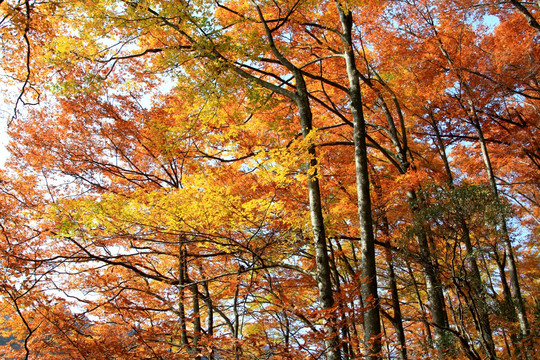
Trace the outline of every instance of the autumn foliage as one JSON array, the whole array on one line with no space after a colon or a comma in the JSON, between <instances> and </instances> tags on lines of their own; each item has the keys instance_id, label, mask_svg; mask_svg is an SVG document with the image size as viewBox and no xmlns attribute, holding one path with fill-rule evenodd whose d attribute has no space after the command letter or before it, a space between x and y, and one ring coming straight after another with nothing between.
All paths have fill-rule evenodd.
<instances>
[{"instance_id":1,"label":"autumn foliage","mask_svg":"<svg viewBox=\"0 0 540 360\"><path fill-rule=\"evenodd\" d=\"M11 113L8 122L10 156L0 174L0 315L1 357L8 359L347 359L536 359L540 354L540 199L540 8L536 2L447 0L368 1L98 0L57 2L0 0L0 62L3 95Z\"/></svg>"}]
</instances>

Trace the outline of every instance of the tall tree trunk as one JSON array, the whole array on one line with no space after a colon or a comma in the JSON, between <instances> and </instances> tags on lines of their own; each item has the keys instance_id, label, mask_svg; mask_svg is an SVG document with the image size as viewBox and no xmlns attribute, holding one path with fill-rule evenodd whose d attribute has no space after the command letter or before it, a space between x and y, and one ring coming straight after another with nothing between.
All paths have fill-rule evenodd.
<instances>
[{"instance_id":1,"label":"tall tree trunk","mask_svg":"<svg viewBox=\"0 0 540 360\"><path fill-rule=\"evenodd\" d=\"M358 212L361 236L361 269L363 281L361 287L361 292L365 307L364 320L364 340L369 360L381 359L381 329L380 306L377 288L376 263L371 201L369 182L366 135L366 125L362 107L362 101L359 77L353 50L352 35L353 18L350 11L343 10L341 6L337 4L343 30L345 43L347 49L345 53L346 64L349 81L349 94L354 126L355 163L356 171L356 181L358 200Z\"/></svg>"},{"instance_id":2,"label":"tall tree trunk","mask_svg":"<svg viewBox=\"0 0 540 360\"><path fill-rule=\"evenodd\" d=\"M324 311L333 309L334 301L332 288L331 275L322 208L322 204L319 181L318 162L316 155L315 144L310 144L307 149L309 161L308 176L308 194L316 264L316 279L321 307ZM281 64L293 75L296 82L296 92L292 92L248 73L239 67L233 65L233 70L239 75L268 89L289 98L295 102L298 107L302 135L305 140L313 128L312 123L313 118L309 100L309 95L302 71L287 59L276 46L272 32L258 5L254 5L265 31L269 48L277 60ZM339 332L337 327L330 318L326 316L322 319L325 335L325 354L327 360L337 360L341 358L339 346ZM217 53L216 57L223 58L221 54Z\"/></svg>"},{"instance_id":3,"label":"tall tree trunk","mask_svg":"<svg viewBox=\"0 0 540 360\"><path fill-rule=\"evenodd\" d=\"M317 167L318 162L316 156L315 145L308 145L308 155L310 159L308 173L308 186L310 210L311 219L316 262L316 279L319 292L319 298L321 305L324 310L332 309L334 305L331 277L331 273L326 239L318 174ZM297 80L297 87L298 91L297 104L299 108L303 136L305 139L312 130L312 115L309 103L308 95L303 78L300 76ZM340 360L338 333L336 326L332 323L332 319L324 318L324 329L326 334L325 343L325 351L328 360Z\"/></svg>"},{"instance_id":4,"label":"tall tree trunk","mask_svg":"<svg viewBox=\"0 0 540 360\"><path fill-rule=\"evenodd\" d=\"M436 259L434 259L434 250L430 244L428 236L429 227L425 224L420 224L422 225L415 236L416 241L418 245L420 258L425 280L430 312L432 316L433 331L433 335L437 352L440 359L444 359L448 353L453 347L449 338L452 335L446 330L449 324L444 297L442 284L439 277ZM386 104L384 98L379 94L379 98L382 108L386 115L389 126L389 133L395 148L397 162L401 173L405 174L409 171L411 164L408 160L408 155L409 151L404 120L400 105L394 94L388 89L392 93L393 102L397 112L400 123L401 133L400 137L389 108ZM417 192L413 189L407 191L406 194L410 210L413 215L417 214L420 209L419 205L422 199L418 199Z\"/></svg>"},{"instance_id":5,"label":"tall tree trunk","mask_svg":"<svg viewBox=\"0 0 540 360\"><path fill-rule=\"evenodd\" d=\"M510 280L510 284L514 303L516 308L522 337L528 337L530 330L519 282L517 269L513 250L505 216L501 214L500 221L503 233L503 242L508 261ZM486 167L490 185L494 196L499 200L499 195L494 173L490 159L488 149L480 122L476 115L476 111L472 105L471 106L473 113L474 126L477 132L482 152L483 161Z\"/></svg>"},{"instance_id":6,"label":"tall tree trunk","mask_svg":"<svg viewBox=\"0 0 540 360\"><path fill-rule=\"evenodd\" d=\"M399 360L406 360L408 359L406 342L402 315L396 278L394 267L394 260L392 251L390 247L391 243L390 239L391 237L389 224L386 212L382 207L379 222L382 232L387 241L388 247L383 248L388 268L388 278L390 289L393 313L391 321L395 329L397 335L399 347ZM375 192L380 199L383 195L383 190L372 167L372 181Z\"/></svg>"},{"instance_id":7,"label":"tall tree trunk","mask_svg":"<svg viewBox=\"0 0 540 360\"><path fill-rule=\"evenodd\" d=\"M206 306L207 310L207 327L206 334L211 338L214 333L214 309L209 289L208 282L204 281L202 285L204 291L203 296L203 300ZM209 360L213 360L214 356L214 351L212 348L207 356ZM203 273L202 268L199 266L199 270L202 276Z\"/></svg>"},{"instance_id":8,"label":"tall tree trunk","mask_svg":"<svg viewBox=\"0 0 540 360\"><path fill-rule=\"evenodd\" d=\"M399 360L406 360L408 359L404 328L403 327L403 323L401 309L399 301L399 296L397 286L396 278L394 269L393 258L391 250L385 248L385 253L388 264L388 274L389 278L391 295L392 299L393 317L392 322L395 328L397 334L399 346Z\"/></svg>"},{"instance_id":9,"label":"tall tree trunk","mask_svg":"<svg viewBox=\"0 0 540 360\"><path fill-rule=\"evenodd\" d=\"M477 262L476 254L472 244L469 228L465 218L461 214L463 213L458 209L457 214L460 228L462 233L461 240L465 245L467 253L467 258L471 271L471 278L473 286L471 292L476 293L476 299L478 302L477 310L478 314L478 331L480 334L480 340L489 358L493 360L497 358L495 352L495 347L492 335L492 331L488 311L488 307L486 297L486 291L482 281L481 276ZM444 164L448 179L448 186L453 190L455 189L454 180L443 140L435 118L431 115L431 124L435 132L439 153Z\"/></svg>"},{"instance_id":10,"label":"tall tree trunk","mask_svg":"<svg viewBox=\"0 0 540 360\"><path fill-rule=\"evenodd\" d=\"M336 257L332 243L331 239L329 239L330 260L331 270L333 276L336 294L339 296L341 292L341 281L339 271L337 265ZM347 316L346 311L342 303L337 303L337 314L335 314L341 318L341 333L342 339L348 339ZM346 341L342 341L341 345L342 353L343 360L347 360L353 358L350 355L351 351L350 350L349 345ZM339 243L339 239L335 239L338 249L342 249Z\"/></svg>"},{"instance_id":11,"label":"tall tree trunk","mask_svg":"<svg viewBox=\"0 0 540 360\"><path fill-rule=\"evenodd\" d=\"M200 337L202 333L201 329L200 312L199 296L198 291L198 286L196 282L192 282L190 286L193 298L192 311L193 309L193 339L192 341L193 349L192 349L195 355L196 360L200 359L199 352L199 348L198 350Z\"/></svg>"},{"instance_id":12,"label":"tall tree trunk","mask_svg":"<svg viewBox=\"0 0 540 360\"><path fill-rule=\"evenodd\" d=\"M474 101L475 98L468 82L462 77L462 69L455 66L453 60L450 55L445 49L441 39L437 39L439 43L439 47L443 55L446 59L451 69L454 70L464 91L467 102L468 109L463 105L464 110L468 111L472 124L476 130L481 148L483 161L487 172L488 178L493 194L497 201L500 201L497 185L486 142L484 136L480 119ZM512 295L519 323L521 336L527 338L530 332L525 307L521 293L516 265L506 220L505 215L500 215L500 223L503 233L503 244L508 257L510 280Z\"/></svg>"},{"instance_id":13,"label":"tall tree trunk","mask_svg":"<svg viewBox=\"0 0 540 360\"><path fill-rule=\"evenodd\" d=\"M418 283L415 278L413 271L409 263L406 263L407 267L408 273L412 280L415 292L421 312L426 334L427 341L430 347L433 341L433 338L430 325L427 319L427 312L423 301L421 296L419 287Z\"/></svg>"},{"instance_id":14,"label":"tall tree trunk","mask_svg":"<svg viewBox=\"0 0 540 360\"><path fill-rule=\"evenodd\" d=\"M343 319L343 323L347 325L342 328L342 332L347 333L343 335L343 339L347 339L350 341L344 343L347 349L344 353L349 355L349 358L354 359L356 351L362 351L357 347L353 347L352 343L359 344L359 338L357 328L357 324L355 320L356 316L350 317L345 311L342 315ZM340 254L340 258L346 271L350 276L351 281L353 281L357 287L361 287L361 280L351 264L344 251L338 238L336 240L336 245ZM351 240L349 243L353 257L354 267L358 269L358 262L355 256L356 250L354 245L355 243ZM348 305L353 309L351 313L355 314L354 310L355 306L353 300ZM360 298L362 309L363 307L363 300Z\"/></svg>"},{"instance_id":15,"label":"tall tree trunk","mask_svg":"<svg viewBox=\"0 0 540 360\"><path fill-rule=\"evenodd\" d=\"M435 344L439 359L446 359L448 350L452 348L449 337L450 335L446 329L448 328L448 320L442 285L438 275L438 270L433 262L432 255L433 250L429 245L426 229L420 229L419 233L415 236L419 247L421 262L423 269L426 284L426 288L428 296L430 312L432 316L432 322L434 326L433 333ZM418 200L415 191L408 191L407 194L412 212L417 214L418 208Z\"/></svg>"},{"instance_id":16,"label":"tall tree trunk","mask_svg":"<svg viewBox=\"0 0 540 360\"><path fill-rule=\"evenodd\" d=\"M186 268L185 263L186 259L185 244L185 240L182 236L179 241L179 257L178 272L179 270L178 279L179 293L178 310L180 326L180 343L184 349L188 349L189 343L188 344L186 319L184 302L185 294L186 275L185 272Z\"/></svg>"},{"instance_id":17,"label":"tall tree trunk","mask_svg":"<svg viewBox=\"0 0 540 360\"><path fill-rule=\"evenodd\" d=\"M429 228L425 225L415 236L417 242L420 250L420 256L426 283L430 311L432 315L432 321L434 329L435 346L441 359L445 358L446 354L453 347L449 341L448 322L445 305L442 283L440 281L436 264L433 260L433 254L429 244L428 235ZM406 174L412 164L408 161L409 150L404 117L401 107L396 95L370 64L366 63L367 67L371 70L377 81L386 91L390 96L396 111L401 133L400 134L394 122L394 118L380 88L371 80L363 77L364 82L378 95L378 104L385 114L388 124L387 133L390 137L396 153L392 155L394 162L401 174ZM409 190L406 194L410 209L413 215L418 213L419 209L419 200L415 190Z\"/></svg>"},{"instance_id":18,"label":"tall tree trunk","mask_svg":"<svg viewBox=\"0 0 540 360\"><path fill-rule=\"evenodd\" d=\"M241 270L238 271L237 280L233 300L233 314L234 318L233 329L234 344L233 348L235 360L240 360L242 349L239 341L240 339L240 314L238 310L239 302L240 289L241 275Z\"/></svg>"}]
</instances>

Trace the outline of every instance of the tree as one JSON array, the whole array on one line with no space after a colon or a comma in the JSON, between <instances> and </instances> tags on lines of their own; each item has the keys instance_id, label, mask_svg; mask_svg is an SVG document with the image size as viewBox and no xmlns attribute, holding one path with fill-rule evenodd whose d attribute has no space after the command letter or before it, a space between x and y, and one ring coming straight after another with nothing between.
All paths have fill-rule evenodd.
<instances>
[{"instance_id":1,"label":"tree","mask_svg":"<svg viewBox=\"0 0 540 360\"><path fill-rule=\"evenodd\" d=\"M462 359L534 357L534 274L538 211L537 90L535 7L520 2L477 6L469 1L409 1L405 2L309 1L149 1L128 2L102 1L51 3L2 1L3 74L17 89L11 97L16 117L10 119L11 154L1 186L4 285L1 291L6 328L18 344L4 353L29 358L316 359L451 358ZM500 22L489 28L485 16L496 16Z\"/></svg>"}]
</instances>

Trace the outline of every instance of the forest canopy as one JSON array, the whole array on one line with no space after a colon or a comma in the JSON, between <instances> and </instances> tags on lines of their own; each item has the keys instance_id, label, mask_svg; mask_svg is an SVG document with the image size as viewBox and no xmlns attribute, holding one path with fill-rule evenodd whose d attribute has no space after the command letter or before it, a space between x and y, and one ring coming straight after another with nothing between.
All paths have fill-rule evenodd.
<instances>
[{"instance_id":1,"label":"forest canopy","mask_svg":"<svg viewBox=\"0 0 540 360\"><path fill-rule=\"evenodd\" d=\"M0 171L0 357L7 359L237 359L370 359L536 359L540 354L540 8L539 2L456 0L170 0L93 0L75 1L0 0L0 92L11 112L7 122L10 156Z\"/></svg>"}]
</instances>

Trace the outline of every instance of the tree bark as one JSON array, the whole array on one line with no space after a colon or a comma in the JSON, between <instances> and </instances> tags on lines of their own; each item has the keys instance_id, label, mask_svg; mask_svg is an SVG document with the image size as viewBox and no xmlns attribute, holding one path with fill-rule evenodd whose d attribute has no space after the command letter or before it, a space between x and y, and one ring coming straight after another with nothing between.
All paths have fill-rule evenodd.
<instances>
[{"instance_id":1,"label":"tree bark","mask_svg":"<svg viewBox=\"0 0 540 360\"><path fill-rule=\"evenodd\" d=\"M332 288L331 273L325 231L317 166L318 162L316 156L315 146L311 144L308 148L309 163L308 174L308 188L310 211L316 262L316 279L319 292L319 300L324 310L332 310L334 303ZM298 96L296 101L299 109L303 137L306 138L312 130L312 115L305 83L301 75L297 79L297 88ZM324 329L326 334L325 345L325 351L328 360L340 360L338 332L332 321L325 316L324 323Z\"/></svg>"},{"instance_id":2,"label":"tree bark","mask_svg":"<svg viewBox=\"0 0 540 360\"><path fill-rule=\"evenodd\" d=\"M478 318L478 331L480 334L480 340L489 358L493 360L497 359L489 317L488 308L486 297L486 291L482 281L475 252L472 243L468 226L465 218L461 215L462 212L458 207L457 212L457 216L462 233L461 240L465 245L467 253L467 258L471 271L471 276L473 287L471 292L476 294ZM446 152L446 148L441 136L439 128L433 114L431 114L431 124L435 132L439 153L444 164L448 179L447 183L451 190L455 190L454 180L453 176Z\"/></svg>"},{"instance_id":3,"label":"tree bark","mask_svg":"<svg viewBox=\"0 0 540 360\"><path fill-rule=\"evenodd\" d=\"M316 264L316 280L321 308L326 311L333 311L334 301L332 288L331 275L323 215L319 181L318 164L315 145L311 144L307 149L309 161L308 172L308 196ZM248 73L239 67L233 65L233 70L239 75L249 80L254 81L261 86L287 97L297 104L302 134L305 139L313 129L312 122L313 118L309 100L309 95L302 71L288 60L279 50L274 42L272 32L265 19L259 6L254 5L259 15L259 19L264 27L269 47L278 62L286 68L293 75L296 82L296 91L292 92ZM325 334L325 354L327 360L337 360L341 358L339 346L339 332L337 326L333 324L331 319L336 317L325 314L323 321L323 326ZM216 56L222 58L221 54L217 53Z\"/></svg>"},{"instance_id":4,"label":"tree bark","mask_svg":"<svg viewBox=\"0 0 540 360\"><path fill-rule=\"evenodd\" d=\"M452 347L448 338L450 335L446 330L448 327L448 320L442 285L439 278L437 268L433 262L432 255L433 249L430 247L426 232L426 229L420 229L419 233L415 235L419 247L421 262L424 274L429 302L429 307L432 318L432 322L434 326L433 335L435 342L435 347L438 353L439 359L445 359L448 351ZM413 214L417 213L419 209L417 204L418 202L417 196L415 191L412 190L407 192L410 206Z\"/></svg>"},{"instance_id":5,"label":"tree bark","mask_svg":"<svg viewBox=\"0 0 540 360\"><path fill-rule=\"evenodd\" d=\"M389 281L393 315L392 319L390 319L397 335L399 347L399 360L408 360L407 350L407 346L403 324L403 320L399 298L399 295L394 266L394 260L392 251L390 247L391 243L389 239L391 238L389 223L385 209L383 207L380 211L381 211L379 223L383 234L386 239L389 246L384 248L385 260L386 258L388 269L388 281ZM371 176L376 195L382 199L383 194L383 190L377 180L377 176ZM372 174L374 175L374 171L372 167Z\"/></svg>"},{"instance_id":6,"label":"tree bark","mask_svg":"<svg viewBox=\"0 0 540 360\"><path fill-rule=\"evenodd\" d=\"M352 32L353 20L351 11L343 10L341 6L337 4L343 31L343 38L345 42L346 50L344 54L349 82L349 90L350 106L353 117L356 177L356 183L358 199L358 215L360 224L361 240L361 272L363 280L361 286L361 293L365 308L364 317L364 343L368 354L367 358L374 360L381 358L381 329L380 306L377 288L376 263L371 201L369 182L366 136L366 123L364 118L359 76L355 61L352 39Z\"/></svg>"},{"instance_id":7,"label":"tree bark","mask_svg":"<svg viewBox=\"0 0 540 360\"><path fill-rule=\"evenodd\" d=\"M505 215L501 213L500 218L500 223L503 234L503 244L508 260L510 280L510 284L513 300L515 306L520 327L521 337L526 338L530 335L530 330L525 307L521 291L518 277L518 273L511 241L507 225L507 221ZM471 110L473 118L473 124L477 132L482 152L483 159L486 169L489 181L493 194L497 201L500 201L498 190L492 165L490 159L488 150L481 125L476 113L475 107L471 104Z\"/></svg>"}]
</instances>

